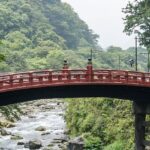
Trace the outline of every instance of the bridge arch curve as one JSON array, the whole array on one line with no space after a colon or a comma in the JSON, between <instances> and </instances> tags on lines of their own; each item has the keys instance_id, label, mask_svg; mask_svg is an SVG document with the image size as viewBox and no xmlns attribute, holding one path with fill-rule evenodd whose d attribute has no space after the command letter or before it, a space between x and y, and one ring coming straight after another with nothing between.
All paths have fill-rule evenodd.
<instances>
[{"instance_id":1,"label":"bridge arch curve","mask_svg":"<svg viewBox=\"0 0 150 150\"><path fill-rule=\"evenodd\" d=\"M81 69L71 70L68 66L67 61L64 61L64 65L62 70L52 70L32 71L20 73L12 74L6 74L0 76L0 106L4 105L33 100L39 99L56 98L63 98L94 97L105 97L123 99L128 99L134 101L150 101L150 73L138 72L119 70L99 70L93 69L92 62L90 58L86 69Z\"/></svg>"},{"instance_id":2,"label":"bridge arch curve","mask_svg":"<svg viewBox=\"0 0 150 150\"><path fill-rule=\"evenodd\" d=\"M88 68L84 70L69 70L67 67L62 70L52 71L46 70L42 71L28 72L13 74L9 74L0 76L0 106L4 105L33 100L39 99L56 98L63 98L94 97L105 97L122 99L126 100L127 99L134 101L150 101L150 73L137 72L112 70L94 70L90 67Z\"/></svg>"}]
</instances>

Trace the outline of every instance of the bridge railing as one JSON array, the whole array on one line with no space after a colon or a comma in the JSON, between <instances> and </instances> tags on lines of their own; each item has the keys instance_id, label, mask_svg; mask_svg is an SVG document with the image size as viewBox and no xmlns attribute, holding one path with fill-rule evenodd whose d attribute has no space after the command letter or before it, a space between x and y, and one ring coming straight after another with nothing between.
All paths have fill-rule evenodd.
<instances>
[{"instance_id":1,"label":"bridge railing","mask_svg":"<svg viewBox=\"0 0 150 150\"><path fill-rule=\"evenodd\" d=\"M84 83L84 84L88 83L105 84L122 84L131 85L146 86L150 86L150 73L137 72L120 70L92 70L90 73L88 69L78 69L74 70L68 69L64 69L60 70L52 70L34 71L11 74L0 75L0 91L6 90L8 89L29 87L36 86L45 86L49 85L49 86L59 84L78 84Z\"/></svg>"}]
</instances>

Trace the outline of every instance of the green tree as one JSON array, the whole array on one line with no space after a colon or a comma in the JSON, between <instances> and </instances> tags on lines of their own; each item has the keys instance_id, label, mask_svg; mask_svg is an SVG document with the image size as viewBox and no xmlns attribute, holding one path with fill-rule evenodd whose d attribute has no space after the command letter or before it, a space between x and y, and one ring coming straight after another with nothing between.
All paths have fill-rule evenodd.
<instances>
[{"instance_id":1,"label":"green tree","mask_svg":"<svg viewBox=\"0 0 150 150\"><path fill-rule=\"evenodd\" d=\"M126 15L124 19L125 23L125 25L124 32L125 32L130 35L131 34L134 32L138 33L140 44L141 44L147 47L150 47L150 1L148 0L134 0L134 2L129 2L126 7L126 8L123 9L123 11L125 14Z\"/></svg>"},{"instance_id":2,"label":"green tree","mask_svg":"<svg viewBox=\"0 0 150 150\"><path fill-rule=\"evenodd\" d=\"M5 58L4 54L0 53L0 62L4 61L5 59ZM1 47L3 43L0 39L0 50L3 48Z\"/></svg>"}]
</instances>

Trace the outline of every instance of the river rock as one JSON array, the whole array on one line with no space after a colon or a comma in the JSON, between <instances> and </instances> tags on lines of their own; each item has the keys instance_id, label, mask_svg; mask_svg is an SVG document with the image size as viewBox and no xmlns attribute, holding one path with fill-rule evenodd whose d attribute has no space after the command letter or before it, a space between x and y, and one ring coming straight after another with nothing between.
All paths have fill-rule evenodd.
<instances>
[{"instance_id":1,"label":"river rock","mask_svg":"<svg viewBox=\"0 0 150 150\"><path fill-rule=\"evenodd\" d=\"M50 132L44 132L40 135L46 135L50 134Z\"/></svg>"},{"instance_id":2,"label":"river rock","mask_svg":"<svg viewBox=\"0 0 150 150\"><path fill-rule=\"evenodd\" d=\"M69 138L66 134L64 137L62 137L61 141L63 142L61 143L68 142Z\"/></svg>"},{"instance_id":3,"label":"river rock","mask_svg":"<svg viewBox=\"0 0 150 150\"><path fill-rule=\"evenodd\" d=\"M16 125L11 122L4 119L5 120L1 120L0 123L0 127L4 127L8 128L15 127L15 126Z\"/></svg>"},{"instance_id":4,"label":"river rock","mask_svg":"<svg viewBox=\"0 0 150 150\"><path fill-rule=\"evenodd\" d=\"M61 148L61 150L67 150L67 143L64 143Z\"/></svg>"},{"instance_id":5,"label":"river rock","mask_svg":"<svg viewBox=\"0 0 150 150\"><path fill-rule=\"evenodd\" d=\"M54 138L53 143L61 143L61 140L59 139L55 139Z\"/></svg>"},{"instance_id":6,"label":"river rock","mask_svg":"<svg viewBox=\"0 0 150 150\"><path fill-rule=\"evenodd\" d=\"M52 106L44 106L41 108L43 112L52 110L53 109L55 108Z\"/></svg>"},{"instance_id":7,"label":"river rock","mask_svg":"<svg viewBox=\"0 0 150 150\"><path fill-rule=\"evenodd\" d=\"M69 129L65 129L64 132L65 135L68 135L70 131Z\"/></svg>"},{"instance_id":8,"label":"river rock","mask_svg":"<svg viewBox=\"0 0 150 150\"><path fill-rule=\"evenodd\" d=\"M40 126L34 129L37 131L46 131L46 128L42 126Z\"/></svg>"},{"instance_id":9,"label":"river rock","mask_svg":"<svg viewBox=\"0 0 150 150\"><path fill-rule=\"evenodd\" d=\"M35 118L37 117L33 115L28 115L28 118L32 118L30 119Z\"/></svg>"},{"instance_id":10,"label":"river rock","mask_svg":"<svg viewBox=\"0 0 150 150\"><path fill-rule=\"evenodd\" d=\"M83 150L84 146L83 138L81 137L76 137L76 138L70 141L69 140L68 147L67 145L68 150Z\"/></svg>"},{"instance_id":11,"label":"river rock","mask_svg":"<svg viewBox=\"0 0 150 150\"><path fill-rule=\"evenodd\" d=\"M21 141L20 141L16 144L19 145L24 145L25 143Z\"/></svg>"},{"instance_id":12,"label":"river rock","mask_svg":"<svg viewBox=\"0 0 150 150\"><path fill-rule=\"evenodd\" d=\"M51 143L47 146L49 147L53 147L54 145L55 144Z\"/></svg>"},{"instance_id":13,"label":"river rock","mask_svg":"<svg viewBox=\"0 0 150 150\"><path fill-rule=\"evenodd\" d=\"M27 143L26 142L24 146L25 148L34 149L38 149L42 147L42 142L39 140L32 140Z\"/></svg>"},{"instance_id":14,"label":"river rock","mask_svg":"<svg viewBox=\"0 0 150 150\"><path fill-rule=\"evenodd\" d=\"M7 124L6 128L10 128L15 127L15 124L11 123L10 123L8 124Z\"/></svg>"},{"instance_id":15,"label":"river rock","mask_svg":"<svg viewBox=\"0 0 150 150\"><path fill-rule=\"evenodd\" d=\"M11 138L11 140L19 140L23 139L23 137L19 135L12 135Z\"/></svg>"},{"instance_id":16,"label":"river rock","mask_svg":"<svg viewBox=\"0 0 150 150\"><path fill-rule=\"evenodd\" d=\"M2 128L0 130L0 134L3 136L10 135L11 133Z\"/></svg>"},{"instance_id":17,"label":"river rock","mask_svg":"<svg viewBox=\"0 0 150 150\"><path fill-rule=\"evenodd\" d=\"M63 143L68 141L68 137L67 136L63 136L65 137L55 138L53 141L53 143Z\"/></svg>"},{"instance_id":18,"label":"river rock","mask_svg":"<svg viewBox=\"0 0 150 150\"><path fill-rule=\"evenodd\" d=\"M57 102L57 105L60 105L60 102Z\"/></svg>"},{"instance_id":19,"label":"river rock","mask_svg":"<svg viewBox=\"0 0 150 150\"><path fill-rule=\"evenodd\" d=\"M43 102L39 102L39 103L33 105L38 107L40 106L43 106L44 105Z\"/></svg>"}]
</instances>

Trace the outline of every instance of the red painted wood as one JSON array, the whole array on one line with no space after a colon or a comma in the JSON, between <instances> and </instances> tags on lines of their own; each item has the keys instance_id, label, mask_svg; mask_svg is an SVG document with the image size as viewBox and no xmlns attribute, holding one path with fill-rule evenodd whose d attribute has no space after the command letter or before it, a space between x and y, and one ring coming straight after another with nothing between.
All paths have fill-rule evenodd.
<instances>
[{"instance_id":1,"label":"red painted wood","mask_svg":"<svg viewBox=\"0 0 150 150\"><path fill-rule=\"evenodd\" d=\"M73 84L71 85L79 84L77 85L88 84L103 84L118 85L137 86L146 87L150 87L150 73L138 72L131 71L117 70L93 70L92 66L86 68L86 70L84 69L73 70L67 69L49 71L51 70L36 71L19 73L1 75L0 78L0 93L7 91L22 89L35 88L47 86L59 86Z\"/></svg>"}]
</instances>

